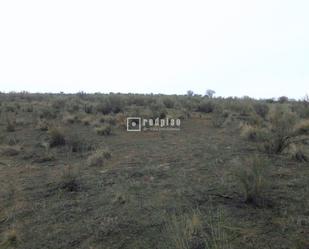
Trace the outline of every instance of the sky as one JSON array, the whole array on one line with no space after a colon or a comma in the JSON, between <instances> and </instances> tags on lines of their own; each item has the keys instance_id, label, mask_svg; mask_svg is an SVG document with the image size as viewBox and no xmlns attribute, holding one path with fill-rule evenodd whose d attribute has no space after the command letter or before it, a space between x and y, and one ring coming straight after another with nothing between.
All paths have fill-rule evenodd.
<instances>
[{"instance_id":1,"label":"sky","mask_svg":"<svg viewBox=\"0 0 309 249\"><path fill-rule=\"evenodd\" d=\"M186 1L178 0L115 0L111 1L99 0L55 0L51 1L41 0L1 0L0 5L0 91L59 92L101 92L185 94L189 89L198 94L204 94L207 89L216 90L216 96L249 96L257 98L270 98L284 95L294 98L300 98L309 93L309 0L303 0L190 0Z\"/></svg>"}]
</instances>

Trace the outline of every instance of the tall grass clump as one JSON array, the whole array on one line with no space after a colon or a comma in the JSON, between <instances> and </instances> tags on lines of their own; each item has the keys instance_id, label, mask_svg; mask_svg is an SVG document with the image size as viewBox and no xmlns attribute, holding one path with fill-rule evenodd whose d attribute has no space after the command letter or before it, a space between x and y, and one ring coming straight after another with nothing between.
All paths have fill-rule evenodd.
<instances>
[{"instance_id":1,"label":"tall grass clump","mask_svg":"<svg viewBox=\"0 0 309 249\"><path fill-rule=\"evenodd\" d=\"M207 214L205 219L203 217L199 210L194 210L188 214L182 214L178 215L174 214L166 217L166 221L164 227L164 232L167 237L163 244L159 248L166 249L225 249L229 249L230 247L228 242L227 235L223 228L224 224L223 217L218 211L218 214L212 211Z\"/></svg>"},{"instance_id":2,"label":"tall grass clump","mask_svg":"<svg viewBox=\"0 0 309 249\"><path fill-rule=\"evenodd\" d=\"M243 164L239 166L235 174L236 178L236 181L240 188L242 192L244 199L245 203L250 203L256 205L261 205L264 203L266 190L268 189L270 181L269 178L269 167L268 162L261 158L256 156L247 160Z\"/></svg>"},{"instance_id":3,"label":"tall grass clump","mask_svg":"<svg viewBox=\"0 0 309 249\"><path fill-rule=\"evenodd\" d=\"M169 236L169 243L166 248L190 249L192 244L196 237L202 230L202 225L200 217L195 213L191 215L184 215L176 216L175 214L170 216L165 226L166 232ZM205 247L203 241L201 241L201 247Z\"/></svg>"}]
</instances>

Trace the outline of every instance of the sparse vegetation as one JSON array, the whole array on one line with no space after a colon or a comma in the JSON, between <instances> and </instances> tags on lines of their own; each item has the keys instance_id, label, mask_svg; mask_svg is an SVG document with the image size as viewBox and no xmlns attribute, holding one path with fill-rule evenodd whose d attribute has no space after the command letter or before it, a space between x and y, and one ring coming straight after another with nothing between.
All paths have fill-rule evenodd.
<instances>
[{"instance_id":1,"label":"sparse vegetation","mask_svg":"<svg viewBox=\"0 0 309 249\"><path fill-rule=\"evenodd\" d=\"M276 99L256 100L248 97L238 98L220 98L210 94L202 96L189 91L187 95L89 94L81 92L77 94L33 94L23 93L0 94L0 248L34 249L49 248L57 249L68 248L118 248L200 249L265 248L280 249L283 243L286 248L305 249L309 244L307 236L309 229L307 219L309 166L309 121L307 100ZM159 118L181 118L180 131L154 131L126 132L126 117Z\"/></svg>"}]
</instances>

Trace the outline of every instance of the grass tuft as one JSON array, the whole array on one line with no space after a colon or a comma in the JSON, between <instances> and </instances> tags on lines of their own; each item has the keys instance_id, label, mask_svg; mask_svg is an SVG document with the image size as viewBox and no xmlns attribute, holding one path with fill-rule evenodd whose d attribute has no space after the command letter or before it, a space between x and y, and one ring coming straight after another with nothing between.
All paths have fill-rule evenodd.
<instances>
[{"instance_id":1,"label":"grass tuft","mask_svg":"<svg viewBox=\"0 0 309 249\"><path fill-rule=\"evenodd\" d=\"M105 162L111 158L111 152L107 149L98 149L98 150L93 153L93 154L88 157L87 162L88 166L103 166Z\"/></svg>"},{"instance_id":2,"label":"grass tuft","mask_svg":"<svg viewBox=\"0 0 309 249\"><path fill-rule=\"evenodd\" d=\"M268 165L266 161L262 159L257 156L248 159L241 167L237 169L235 176L236 176L236 180L242 191L245 203L250 203L256 205L262 205L265 199L265 192L269 185L268 169Z\"/></svg>"}]
</instances>

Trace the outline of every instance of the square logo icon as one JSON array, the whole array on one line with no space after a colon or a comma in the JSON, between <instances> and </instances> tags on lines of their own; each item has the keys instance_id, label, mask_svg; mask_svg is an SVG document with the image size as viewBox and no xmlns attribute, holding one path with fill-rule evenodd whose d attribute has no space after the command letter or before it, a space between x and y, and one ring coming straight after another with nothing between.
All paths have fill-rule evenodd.
<instances>
[{"instance_id":1,"label":"square logo icon","mask_svg":"<svg viewBox=\"0 0 309 249\"><path fill-rule=\"evenodd\" d=\"M127 120L127 131L141 131L141 118L139 117L128 117Z\"/></svg>"}]
</instances>

